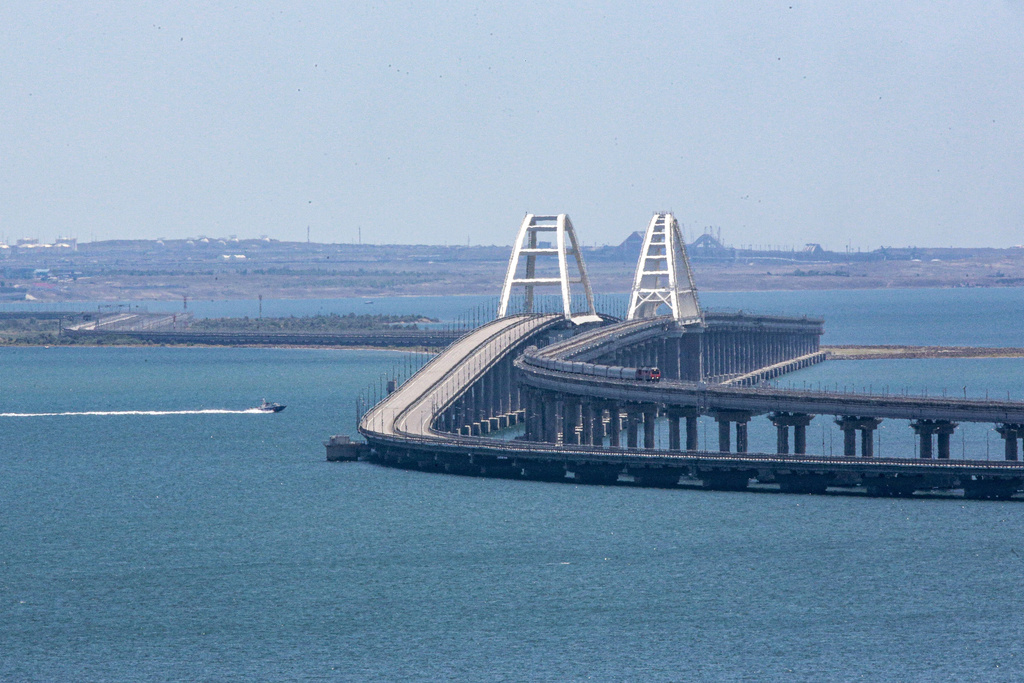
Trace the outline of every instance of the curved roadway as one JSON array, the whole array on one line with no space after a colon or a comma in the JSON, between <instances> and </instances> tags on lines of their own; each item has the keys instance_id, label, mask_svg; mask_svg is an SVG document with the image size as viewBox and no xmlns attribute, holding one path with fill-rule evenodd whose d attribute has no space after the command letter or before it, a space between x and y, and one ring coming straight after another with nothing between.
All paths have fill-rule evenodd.
<instances>
[{"instance_id":1,"label":"curved roadway","mask_svg":"<svg viewBox=\"0 0 1024 683\"><path fill-rule=\"evenodd\" d=\"M527 460L561 461L567 464L607 463L628 467L687 466L697 468L777 468L782 466L792 471L820 471L824 468L835 468L869 474L945 472L951 474L985 473L1018 476L1024 475L1024 463L1017 461L934 460L757 453L729 453L714 451L676 451L565 445L524 441L506 441L488 437L464 436L432 429L433 420L499 360L526 343L535 334L565 323L559 315L520 315L493 321L467 334L443 351L394 392L365 414L359 423L359 430L375 448L393 448L430 453L476 453ZM658 386L648 383L608 380L631 394L635 390L647 401L658 401ZM741 394L750 390L728 389Z\"/></svg>"}]
</instances>

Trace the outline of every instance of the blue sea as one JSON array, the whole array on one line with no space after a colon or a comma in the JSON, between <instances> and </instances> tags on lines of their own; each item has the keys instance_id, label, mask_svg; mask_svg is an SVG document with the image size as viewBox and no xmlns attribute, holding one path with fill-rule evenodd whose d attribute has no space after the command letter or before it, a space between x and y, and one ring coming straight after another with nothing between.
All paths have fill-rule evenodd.
<instances>
[{"instance_id":1,"label":"blue sea","mask_svg":"<svg viewBox=\"0 0 1024 683\"><path fill-rule=\"evenodd\" d=\"M633 489L465 478L386 469L363 463L326 463L322 441L332 433L354 433L357 394L422 364L425 355L359 350L155 348L0 348L0 679L16 681L481 680L1017 681L1024 678L1024 587L1024 508L1015 503ZM710 307L825 316L828 342L1024 346L1021 289L706 294ZM831 362L784 377L783 384L879 389L1024 396L1024 359ZM264 312L419 312L452 321L485 298L264 302ZM1003 445L986 424L953 435L953 457L999 457ZM879 430L881 456L914 455L910 429L894 420ZM842 448L836 427L820 416L809 429L809 447ZM751 424L751 448L772 448L774 434L763 418ZM248 411L264 397L289 406L279 415ZM225 312L253 304L220 302Z\"/></svg>"}]
</instances>

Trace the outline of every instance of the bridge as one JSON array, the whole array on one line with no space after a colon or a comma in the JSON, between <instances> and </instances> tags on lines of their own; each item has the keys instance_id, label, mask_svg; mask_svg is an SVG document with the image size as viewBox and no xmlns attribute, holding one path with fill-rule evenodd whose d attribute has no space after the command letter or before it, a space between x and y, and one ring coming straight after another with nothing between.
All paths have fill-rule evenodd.
<instances>
[{"instance_id":1,"label":"bridge","mask_svg":"<svg viewBox=\"0 0 1024 683\"><path fill-rule=\"evenodd\" d=\"M685 257L672 214L658 214L651 222L638 265L628 320L618 322L596 313L580 253L571 253L579 267L570 274L566 252L579 251L567 217L524 220L519 239L524 246L512 255L502 294L501 316L461 337L360 418L359 429L379 464L432 472L594 484L675 487L684 484L723 491L772 486L784 492L823 493L829 489L883 496L907 496L926 491L956 492L968 498L1009 499L1024 487L1024 462L1018 461L1018 442L1024 435L1024 402L785 390L768 385L766 380L825 359L818 345L824 322L814 318L704 313ZM1005 460L951 459L950 437L960 422L993 422L1005 440ZM920 458L882 458L874 456L872 434L883 419L907 419L920 438ZM806 428L816 416L832 416L844 434L843 456L807 453ZM763 414L778 430L775 453L747 452L747 424ZM558 286L563 298L563 314L543 315L530 311L534 286ZM713 418L719 427L715 447L700 443L696 420L703 415ZM558 275L541 274L537 259L544 254L559 259ZM540 228L565 231L550 248L536 238ZM574 283L586 291L582 312L572 311ZM668 424L668 448L657 447L656 426ZM527 290L517 312L512 293L517 285ZM662 371L661 382L638 379L656 367Z\"/></svg>"}]
</instances>

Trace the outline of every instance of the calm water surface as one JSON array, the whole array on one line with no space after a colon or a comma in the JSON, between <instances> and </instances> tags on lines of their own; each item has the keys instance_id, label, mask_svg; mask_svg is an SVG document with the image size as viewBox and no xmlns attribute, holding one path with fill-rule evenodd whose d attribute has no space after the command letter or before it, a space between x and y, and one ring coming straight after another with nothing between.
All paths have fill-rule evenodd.
<instances>
[{"instance_id":1,"label":"calm water surface","mask_svg":"<svg viewBox=\"0 0 1024 683\"><path fill-rule=\"evenodd\" d=\"M322 441L328 434L352 431L356 391L412 359L392 352L272 349L20 349L0 348L0 677L5 680L635 680L1019 680L1024 677L1021 573L1024 569L1024 508L1020 504L644 490L472 479L324 462ZM793 383L908 384L918 390L1021 391L1022 361L831 362L788 377ZM977 336L998 345L1022 345L1020 323L993 316L976 316ZM908 343L926 343L938 333L932 318L901 330ZM233 410L183 414L23 416L36 413ZM860 328L847 322L832 333L860 341L877 332L875 321ZM264 397L289 405L278 415L243 413ZM881 449L896 449L902 427L893 422ZM732 306L755 310L764 301L754 295ZM963 448L983 448L985 426ZM986 303L1007 311L1016 303L1009 299ZM939 330L951 340L965 331Z\"/></svg>"}]
</instances>

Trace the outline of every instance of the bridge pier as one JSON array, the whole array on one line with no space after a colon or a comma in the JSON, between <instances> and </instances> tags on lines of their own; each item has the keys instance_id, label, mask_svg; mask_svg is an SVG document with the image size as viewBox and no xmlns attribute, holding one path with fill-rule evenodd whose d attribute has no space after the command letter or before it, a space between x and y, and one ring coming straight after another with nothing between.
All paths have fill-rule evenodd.
<instances>
[{"instance_id":1,"label":"bridge pier","mask_svg":"<svg viewBox=\"0 0 1024 683\"><path fill-rule=\"evenodd\" d=\"M608 423L608 430L609 446L612 448L621 448L621 415L618 403L614 402L608 402L607 407L609 420Z\"/></svg>"},{"instance_id":2,"label":"bridge pier","mask_svg":"<svg viewBox=\"0 0 1024 683\"><path fill-rule=\"evenodd\" d=\"M568 445L577 445L579 442L577 431L581 406L579 399L569 396L562 397L563 419L562 443Z\"/></svg>"},{"instance_id":3,"label":"bridge pier","mask_svg":"<svg viewBox=\"0 0 1024 683\"><path fill-rule=\"evenodd\" d=\"M702 347L703 327L696 332L688 332L679 340L680 346L680 379L692 381L702 381L704 374L704 363L701 351Z\"/></svg>"},{"instance_id":4,"label":"bridge pier","mask_svg":"<svg viewBox=\"0 0 1024 683\"><path fill-rule=\"evenodd\" d=\"M859 429L861 433L861 457L870 458L874 456L873 447L873 433L882 420L875 418L851 416L842 416L834 421L844 433L844 456L853 457L857 456L856 433Z\"/></svg>"},{"instance_id":5,"label":"bridge pier","mask_svg":"<svg viewBox=\"0 0 1024 683\"><path fill-rule=\"evenodd\" d=\"M542 432L544 436L543 440L549 443L556 444L559 440L558 411L558 406L557 402L553 396L544 398L543 403L542 419L543 421Z\"/></svg>"},{"instance_id":6,"label":"bridge pier","mask_svg":"<svg viewBox=\"0 0 1024 683\"><path fill-rule=\"evenodd\" d=\"M719 411L714 414L714 419L718 422L719 440L719 452L731 452L730 435L732 422L736 424L736 452L741 453L747 452L748 444L748 435L747 424L754 413L747 411Z\"/></svg>"},{"instance_id":7,"label":"bridge pier","mask_svg":"<svg viewBox=\"0 0 1024 683\"><path fill-rule=\"evenodd\" d=\"M644 449L655 449L655 430L658 411L656 406L652 405L648 405L643 408L644 432Z\"/></svg>"},{"instance_id":8,"label":"bridge pier","mask_svg":"<svg viewBox=\"0 0 1024 683\"><path fill-rule=\"evenodd\" d=\"M680 438L680 415L675 411L669 409L668 413L669 435L669 449L677 451L681 449Z\"/></svg>"},{"instance_id":9,"label":"bridge pier","mask_svg":"<svg viewBox=\"0 0 1024 683\"><path fill-rule=\"evenodd\" d=\"M694 407L682 407L674 406L667 409L669 428L669 450L681 450L681 421L684 417L686 421L686 450L697 450L697 426L698 410Z\"/></svg>"},{"instance_id":10,"label":"bridge pier","mask_svg":"<svg viewBox=\"0 0 1024 683\"><path fill-rule=\"evenodd\" d=\"M1018 460L1018 440L1024 436L1024 425L1008 423L1003 423L995 429L1005 441L1005 459L1009 461L1014 461Z\"/></svg>"},{"instance_id":11,"label":"bridge pier","mask_svg":"<svg viewBox=\"0 0 1024 683\"><path fill-rule=\"evenodd\" d=\"M595 408L595 403L591 400L584 400L581 406L581 418L582 422L581 437L580 441L582 445L595 445L595 424L600 425L599 419L595 419L595 414L599 415L600 411Z\"/></svg>"},{"instance_id":12,"label":"bridge pier","mask_svg":"<svg viewBox=\"0 0 1024 683\"><path fill-rule=\"evenodd\" d=\"M950 459L950 437L958 423L944 420L929 420L921 419L913 422L909 425L920 438L920 459L931 459L933 454L932 443L932 435L937 433L938 459Z\"/></svg>"},{"instance_id":13,"label":"bridge pier","mask_svg":"<svg viewBox=\"0 0 1024 683\"><path fill-rule=\"evenodd\" d=\"M524 417L525 437L527 441L540 441L543 433L542 428L542 413L543 407L537 392L532 390L524 391L525 405L525 413Z\"/></svg>"},{"instance_id":14,"label":"bridge pier","mask_svg":"<svg viewBox=\"0 0 1024 683\"><path fill-rule=\"evenodd\" d=\"M814 416L800 413L777 412L769 414L769 418L777 429L777 454L789 454L789 428L794 427L794 454L806 454L806 429Z\"/></svg>"},{"instance_id":15,"label":"bridge pier","mask_svg":"<svg viewBox=\"0 0 1024 683\"><path fill-rule=\"evenodd\" d=\"M631 405L626 407L627 445L628 448L638 448L638 432L641 415L637 406Z\"/></svg>"}]
</instances>

